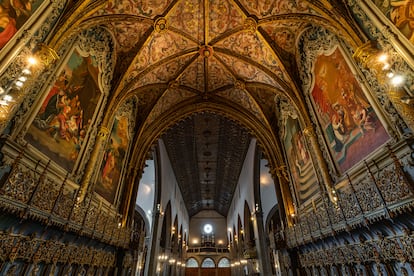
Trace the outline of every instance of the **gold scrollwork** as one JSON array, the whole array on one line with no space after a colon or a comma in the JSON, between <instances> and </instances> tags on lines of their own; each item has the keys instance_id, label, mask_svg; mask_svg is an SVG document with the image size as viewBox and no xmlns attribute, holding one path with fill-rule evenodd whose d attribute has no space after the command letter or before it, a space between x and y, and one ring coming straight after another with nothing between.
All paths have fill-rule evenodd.
<instances>
[{"instance_id":1,"label":"gold scrollwork","mask_svg":"<svg viewBox=\"0 0 414 276\"><path fill-rule=\"evenodd\" d=\"M35 54L37 58L39 58L40 61L43 66L44 67L48 67L59 59L59 57L55 50L47 45L42 43L40 45L39 43L35 49Z\"/></svg>"},{"instance_id":2,"label":"gold scrollwork","mask_svg":"<svg viewBox=\"0 0 414 276\"><path fill-rule=\"evenodd\" d=\"M257 24L256 20L251 17L249 17L245 19L243 26L244 30L245 30L252 33L256 32L257 28Z\"/></svg>"},{"instance_id":3,"label":"gold scrollwork","mask_svg":"<svg viewBox=\"0 0 414 276\"><path fill-rule=\"evenodd\" d=\"M283 166L279 166L276 170L276 172L277 176L281 179L282 177L285 181L289 181L288 171L286 165L281 165Z\"/></svg>"},{"instance_id":4,"label":"gold scrollwork","mask_svg":"<svg viewBox=\"0 0 414 276\"><path fill-rule=\"evenodd\" d=\"M303 134L304 134L308 137L316 137L316 134L314 128L311 126L309 126L303 129Z\"/></svg>"}]
</instances>

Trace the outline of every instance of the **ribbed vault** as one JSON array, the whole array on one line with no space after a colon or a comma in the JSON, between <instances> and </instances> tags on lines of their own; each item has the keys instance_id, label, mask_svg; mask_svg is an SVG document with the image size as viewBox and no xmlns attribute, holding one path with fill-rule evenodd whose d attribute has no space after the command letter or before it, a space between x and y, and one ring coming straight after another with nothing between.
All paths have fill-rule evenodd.
<instances>
[{"instance_id":1,"label":"ribbed vault","mask_svg":"<svg viewBox=\"0 0 414 276\"><path fill-rule=\"evenodd\" d=\"M283 93L301 108L305 106L300 92L301 82L298 76L297 60L301 57L295 45L301 33L311 25L319 25L347 38L352 45L358 42L359 36L347 22L353 22L341 1L332 6L326 1L293 1L203 0L154 0L132 1L90 1L87 12L79 7L61 26L62 34L77 28L84 28L94 25L104 25L112 33L116 43L116 64L113 83L114 88L108 111L114 111L121 100L133 94L138 98L138 109L137 120L139 124L136 151L149 149L138 146L146 143L151 129L157 124L168 125L161 137L164 140L190 215L204 209L214 209L226 216L251 136L251 131L239 126L244 122L236 123L214 112L199 112L197 104L220 102L237 110L245 117L252 117L267 133L263 137L276 137L274 103L276 93ZM166 120L177 121L172 111L178 107L188 108L188 104L194 105L194 114L172 126L164 123L166 113L170 115ZM58 46L63 40L52 42Z\"/></svg>"}]
</instances>

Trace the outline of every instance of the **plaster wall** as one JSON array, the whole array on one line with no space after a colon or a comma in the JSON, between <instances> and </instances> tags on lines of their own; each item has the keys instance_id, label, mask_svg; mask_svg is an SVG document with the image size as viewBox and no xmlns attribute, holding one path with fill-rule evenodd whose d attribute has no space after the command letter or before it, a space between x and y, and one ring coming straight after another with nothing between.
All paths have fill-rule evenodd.
<instances>
[{"instance_id":1,"label":"plaster wall","mask_svg":"<svg viewBox=\"0 0 414 276\"><path fill-rule=\"evenodd\" d=\"M139 185L137 198L136 203L145 213L145 216L149 224L149 232L152 228L152 220L154 206L155 186L155 173L154 160L147 160L143 175L140 181Z\"/></svg>"},{"instance_id":2,"label":"plaster wall","mask_svg":"<svg viewBox=\"0 0 414 276\"><path fill-rule=\"evenodd\" d=\"M211 210L205 210L207 211L202 211L197 214L190 219L189 246L195 246L199 245L201 240L201 236L204 231L203 230L204 225L208 223L212 225L215 238L215 242L216 246L221 246L219 245L228 246L227 235L226 218L221 215L215 211ZM197 240L197 243L194 242Z\"/></svg>"},{"instance_id":3,"label":"plaster wall","mask_svg":"<svg viewBox=\"0 0 414 276\"><path fill-rule=\"evenodd\" d=\"M269 172L269 168L265 166L269 163L264 159L260 159L260 191L261 203L261 207L263 214L263 223L265 228L265 225L270 212L275 205L277 205L277 200L275 186L273 179Z\"/></svg>"},{"instance_id":4,"label":"plaster wall","mask_svg":"<svg viewBox=\"0 0 414 276\"><path fill-rule=\"evenodd\" d=\"M164 144L162 140L159 140L159 148L160 166L161 174L160 178L161 196L160 203L162 212L166 209L168 202L171 202L171 223L173 224L176 216L177 216L178 226L177 232L182 226L183 237L188 237L189 221L189 217L182 196L181 191L179 187L174 173Z\"/></svg>"},{"instance_id":5,"label":"plaster wall","mask_svg":"<svg viewBox=\"0 0 414 276\"><path fill-rule=\"evenodd\" d=\"M243 226L245 225L244 220L244 205L246 201L248 205L251 212L253 211L255 206L253 185L254 177L254 166L256 143L256 139L252 139L240 174L238 182L232 201L229 212L227 218L227 228L233 229L237 229L238 216L240 216L241 221ZM231 234L234 235L234 233Z\"/></svg>"}]
</instances>

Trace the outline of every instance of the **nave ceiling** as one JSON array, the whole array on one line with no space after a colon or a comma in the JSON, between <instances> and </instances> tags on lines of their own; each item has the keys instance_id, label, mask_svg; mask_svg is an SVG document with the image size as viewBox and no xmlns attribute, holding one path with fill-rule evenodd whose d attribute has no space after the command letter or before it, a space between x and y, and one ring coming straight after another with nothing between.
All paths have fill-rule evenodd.
<instances>
[{"instance_id":1,"label":"nave ceiling","mask_svg":"<svg viewBox=\"0 0 414 276\"><path fill-rule=\"evenodd\" d=\"M275 1L222 0L113 0L109 1L73 1L61 25L62 35L70 35L72 30L98 25L104 26L112 33L116 43L115 50L116 62L109 111L113 110L122 99L133 93L138 99L138 118L140 136L144 136L159 123L165 125L161 135L165 143L190 216L204 209L214 209L223 215L227 213L248 146L251 137L259 135L253 130L245 127L247 118L267 132L266 137L276 137L274 101L275 94L283 94L296 103L298 108L304 108L297 63L301 56L296 44L302 32L311 25L319 25L352 41L359 41L358 34L345 22L353 22L341 1L297 1L293 0ZM54 41L56 47L64 41L64 37L57 35ZM231 115L223 112L227 107L232 110Z\"/></svg>"}]
</instances>

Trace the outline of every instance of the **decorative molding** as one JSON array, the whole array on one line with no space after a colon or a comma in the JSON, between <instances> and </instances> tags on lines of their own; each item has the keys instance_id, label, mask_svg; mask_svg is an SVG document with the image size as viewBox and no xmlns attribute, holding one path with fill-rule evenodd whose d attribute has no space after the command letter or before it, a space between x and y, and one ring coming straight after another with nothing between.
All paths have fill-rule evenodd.
<instances>
[{"instance_id":1,"label":"decorative molding","mask_svg":"<svg viewBox=\"0 0 414 276\"><path fill-rule=\"evenodd\" d=\"M42 262L48 264L66 263L83 265L87 265L99 267L116 267L116 253L107 250L79 244L69 243L65 243L55 240L47 240L39 238L26 236L19 234L0 232L0 259L13 263L16 261L22 260L29 263L36 264Z\"/></svg>"}]
</instances>

